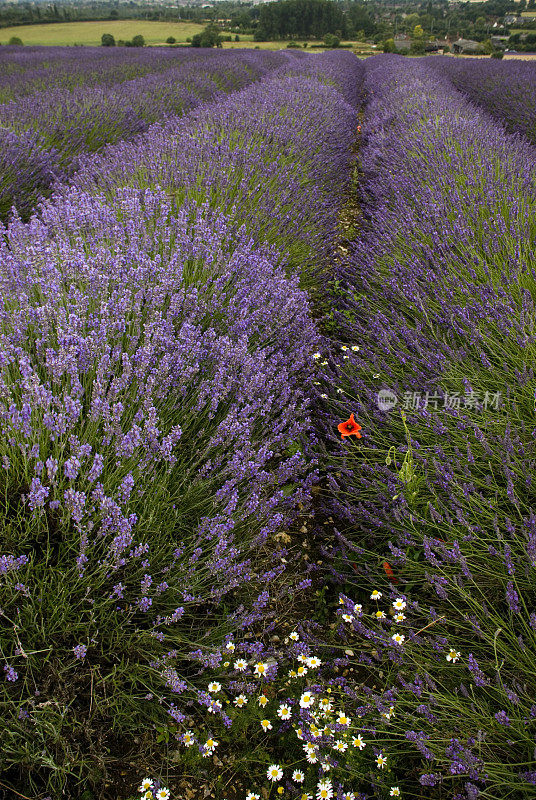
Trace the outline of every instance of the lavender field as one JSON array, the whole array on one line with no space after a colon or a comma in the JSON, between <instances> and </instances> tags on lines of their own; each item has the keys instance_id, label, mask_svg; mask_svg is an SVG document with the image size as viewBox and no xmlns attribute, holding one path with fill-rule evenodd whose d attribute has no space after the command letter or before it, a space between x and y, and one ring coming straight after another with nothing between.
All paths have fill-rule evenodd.
<instances>
[{"instance_id":1,"label":"lavender field","mask_svg":"<svg viewBox=\"0 0 536 800\"><path fill-rule=\"evenodd\" d=\"M523 800L536 796L536 517L533 482L536 428L534 66L384 55L360 61L349 52L126 50L11 48L0 53L0 209L3 219L0 247L0 797L39 800L205 800L364 800L396 797L428 800Z\"/></svg>"}]
</instances>

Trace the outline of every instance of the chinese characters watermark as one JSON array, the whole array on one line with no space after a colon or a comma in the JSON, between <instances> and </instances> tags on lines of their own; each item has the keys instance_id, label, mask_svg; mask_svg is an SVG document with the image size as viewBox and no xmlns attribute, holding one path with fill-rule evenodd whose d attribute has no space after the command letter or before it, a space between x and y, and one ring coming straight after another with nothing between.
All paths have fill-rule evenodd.
<instances>
[{"instance_id":1,"label":"chinese characters watermark","mask_svg":"<svg viewBox=\"0 0 536 800\"><path fill-rule=\"evenodd\" d=\"M501 392L481 391L472 390L463 394L459 392L446 392L440 393L436 391L417 392L405 391L400 399L391 389L383 389L378 392L377 399L378 408L382 411L389 411L399 405L403 410L425 410L429 409L436 410L459 410L463 409L484 410L493 409L498 411L501 401Z\"/></svg>"}]
</instances>

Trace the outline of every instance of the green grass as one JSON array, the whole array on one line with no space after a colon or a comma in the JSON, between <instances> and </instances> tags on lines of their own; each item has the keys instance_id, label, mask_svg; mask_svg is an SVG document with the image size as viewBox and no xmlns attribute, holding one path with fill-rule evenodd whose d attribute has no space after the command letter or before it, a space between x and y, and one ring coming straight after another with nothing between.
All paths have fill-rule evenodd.
<instances>
[{"instance_id":1,"label":"green grass","mask_svg":"<svg viewBox=\"0 0 536 800\"><path fill-rule=\"evenodd\" d=\"M23 41L24 45L100 45L102 33L110 33L118 40L130 40L134 36L139 34L143 35L147 44L164 44L168 37L173 36L177 41L185 43L186 39L202 31L204 26L189 22L160 22L140 20L125 20L107 21L98 21L32 25L4 28L0 28L0 42L5 45L12 36L17 36Z\"/></svg>"},{"instance_id":2,"label":"green grass","mask_svg":"<svg viewBox=\"0 0 536 800\"><path fill-rule=\"evenodd\" d=\"M187 39L203 30L204 25L190 22L161 22L141 20L125 20L107 21L99 21L28 25L0 29L0 44L7 44L10 38L15 36L21 39L24 45L63 46L81 45L96 46L101 44L102 33L111 33L116 40L129 40L139 34L143 35L147 45L163 45L168 37L173 36L177 43L186 43ZM255 48L273 50L286 49L289 40L261 42L254 42L252 36L240 34L240 42L234 42L234 34L232 34L233 42L223 42L224 49ZM369 45L361 42L351 42L356 50L372 52ZM310 52L322 52L315 49Z\"/></svg>"}]
</instances>

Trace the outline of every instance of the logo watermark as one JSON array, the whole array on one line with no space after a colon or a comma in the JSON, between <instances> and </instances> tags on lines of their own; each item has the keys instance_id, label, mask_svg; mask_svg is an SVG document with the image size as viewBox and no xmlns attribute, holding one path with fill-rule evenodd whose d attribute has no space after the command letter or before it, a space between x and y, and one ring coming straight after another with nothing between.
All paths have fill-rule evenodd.
<instances>
[{"instance_id":1,"label":"logo watermark","mask_svg":"<svg viewBox=\"0 0 536 800\"><path fill-rule=\"evenodd\" d=\"M392 389L381 389L377 395L377 405L380 410L386 412L391 410L398 406L405 410L454 410L469 409L478 410L499 409L501 402L501 392L481 391L471 391L462 395L460 392L446 392L440 393L436 391L416 392L405 391L400 399Z\"/></svg>"}]
</instances>

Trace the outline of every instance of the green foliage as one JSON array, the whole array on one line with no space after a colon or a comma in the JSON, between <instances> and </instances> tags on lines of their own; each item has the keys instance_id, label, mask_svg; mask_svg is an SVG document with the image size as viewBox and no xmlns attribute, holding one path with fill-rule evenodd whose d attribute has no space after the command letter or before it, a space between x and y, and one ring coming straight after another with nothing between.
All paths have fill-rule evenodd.
<instances>
[{"instance_id":1,"label":"green foliage","mask_svg":"<svg viewBox=\"0 0 536 800\"><path fill-rule=\"evenodd\" d=\"M170 36L166 39L166 43L169 44L175 44L176 42L176 38L172 36Z\"/></svg>"},{"instance_id":2,"label":"green foliage","mask_svg":"<svg viewBox=\"0 0 536 800\"><path fill-rule=\"evenodd\" d=\"M143 35L137 34L139 35L134 36L132 40L132 46L135 47L141 47L145 46L145 40Z\"/></svg>"},{"instance_id":3,"label":"green foliage","mask_svg":"<svg viewBox=\"0 0 536 800\"><path fill-rule=\"evenodd\" d=\"M8 44L8 45L13 46L23 46L23 41L18 37L14 36L9 39Z\"/></svg>"},{"instance_id":4,"label":"green foliage","mask_svg":"<svg viewBox=\"0 0 536 800\"><path fill-rule=\"evenodd\" d=\"M312 37L320 39L330 32L340 32L340 37L347 37L347 22L346 17L338 4L328 0L283 0L280 2L263 4L260 11L259 22L255 35L257 41L285 39L293 36L301 38Z\"/></svg>"},{"instance_id":5,"label":"green foliage","mask_svg":"<svg viewBox=\"0 0 536 800\"><path fill-rule=\"evenodd\" d=\"M210 48L217 47L222 47L223 36L221 35L220 30L215 24L208 24L201 33L193 36L191 42L192 47Z\"/></svg>"},{"instance_id":6,"label":"green foliage","mask_svg":"<svg viewBox=\"0 0 536 800\"><path fill-rule=\"evenodd\" d=\"M338 48L340 44L340 38L335 35L331 33L327 33L324 37L324 43L327 48L334 49Z\"/></svg>"},{"instance_id":7,"label":"green foliage","mask_svg":"<svg viewBox=\"0 0 536 800\"><path fill-rule=\"evenodd\" d=\"M116 45L115 39L113 35L108 33L103 33L101 39L101 46L106 47L112 47Z\"/></svg>"}]
</instances>

